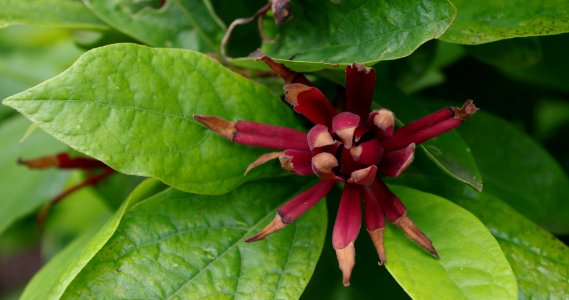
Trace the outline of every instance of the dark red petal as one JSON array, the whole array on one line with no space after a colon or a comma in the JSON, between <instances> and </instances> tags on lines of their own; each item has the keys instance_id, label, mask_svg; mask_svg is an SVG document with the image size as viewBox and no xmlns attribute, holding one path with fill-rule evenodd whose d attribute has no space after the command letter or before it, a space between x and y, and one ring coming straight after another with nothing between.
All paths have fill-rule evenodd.
<instances>
[{"instance_id":1,"label":"dark red petal","mask_svg":"<svg viewBox=\"0 0 569 300\"><path fill-rule=\"evenodd\" d=\"M378 139L373 139L362 143L358 146L350 149L350 153L355 162L364 165L374 165L378 163L381 159L383 155L383 148L380 143Z\"/></svg>"},{"instance_id":2,"label":"dark red petal","mask_svg":"<svg viewBox=\"0 0 569 300\"><path fill-rule=\"evenodd\" d=\"M194 115L194 119L223 137L240 144L284 150L286 149L309 150L306 134L295 129L246 121L240 121L234 122L225 120L219 117L204 115Z\"/></svg>"},{"instance_id":3,"label":"dark red petal","mask_svg":"<svg viewBox=\"0 0 569 300\"><path fill-rule=\"evenodd\" d=\"M240 144L252 146L268 148L280 150L291 149L305 151L309 150L308 144L304 141L294 140L288 140L285 138L278 137L276 136L272 137L261 135L256 135L247 133L237 132L233 136L233 141Z\"/></svg>"},{"instance_id":4,"label":"dark red petal","mask_svg":"<svg viewBox=\"0 0 569 300\"><path fill-rule=\"evenodd\" d=\"M360 230L361 224L361 206L360 195L361 191L358 186L350 184L346 184L342 195L333 231L332 240L334 248L336 252L340 268L343 274L343 284L348 287L352 270L355 264L355 252L354 243Z\"/></svg>"},{"instance_id":5,"label":"dark red petal","mask_svg":"<svg viewBox=\"0 0 569 300\"><path fill-rule=\"evenodd\" d=\"M375 179L377 172L377 167L374 165L369 166L369 167L361 169L354 171L351 173L351 177L346 181L350 183L367 186L373 183Z\"/></svg>"},{"instance_id":6,"label":"dark red petal","mask_svg":"<svg viewBox=\"0 0 569 300\"><path fill-rule=\"evenodd\" d=\"M360 64L355 63L346 68L346 107L348 111L360 116L364 121L367 116L371 106L371 104L376 76L375 70L366 67Z\"/></svg>"},{"instance_id":7,"label":"dark red petal","mask_svg":"<svg viewBox=\"0 0 569 300\"><path fill-rule=\"evenodd\" d=\"M317 124L311 128L307 134L307 142L311 151L314 149L336 144L336 141L332 137L327 127L321 124Z\"/></svg>"},{"instance_id":8,"label":"dark red petal","mask_svg":"<svg viewBox=\"0 0 569 300\"><path fill-rule=\"evenodd\" d=\"M342 179L336 175L333 169L339 165L337 160L335 156L331 154L326 152L322 152L312 157L312 169L314 173L319 177L323 179L329 180L342 181Z\"/></svg>"},{"instance_id":9,"label":"dark red petal","mask_svg":"<svg viewBox=\"0 0 569 300\"><path fill-rule=\"evenodd\" d=\"M384 246L383 239L383 234L385 222L384 219L384 214L380 205L379 201L374 193L371 188L364 188L363 191L364 195L365 213L365 217L366 227L369 234L380 259L380 264L385 264L386 259Z\"/></svg>"},{"instance_id":10,"label":"dark red petal","mask_svg":"<svg viewBox=\"0 0 569 300\"><path fill-rule=\"evenodd\" d=\"M309 81L303 74L295 72L289 69L282 64L277 63L267 56L263 56L259 58L261 60L271 68L273 72L283 79L287 84L294 83L301 83L309 86L313 86L312 82Z\"/></svg>"},{"instance_id":11,"label":"dark red petal","mask_svg":"<svg viewBox=\"0 0 569 300\"><path fill-rule=\"evenodd\" d=\"M321 200L330 190L334 186L335 182L326 180L322 180L306 191L298 195L294 198L281 207L278 212L281 217L284 224L289 224L298 218Z\"/></svg>"},{"instance_id":12,"label":"dark red petal","mask_svg":"<svg viewBox=\"0 0 569 300\"><path fill-rule=\"evenodd\" d=\"M457 127L463 123L463 121L451 118L440 122L431 126L415 132L413 134L406 136L398 134L397 130L392 137L384 141L383 145L386 152L400 149L404 148L413 143L419 144L429 139L451 130Z\"/></svg>"},{"instance_id":13,"label":"dark red petal","mask_svg":"<svg viewBox=\"0 0 569 300\"><path fill-rule=\"evenodd\" d=\"M257 158L256 160L247 167L244 173L244 175L246 175L254 168L269 161L280 157L283 153L284 152L269 152L271 153L266 153Z\"/></svg>"},{"instance_id":14,"label":"dark red petal","mask_svg":"<svg viewBox=\"0 0 569 300\"><path fill-rule=\"evenodd\" d=\"M72 158L66 153L60 153L55 155L47 156L40 157L28 160L19 159L18 163L26 166L32 169L44 169L48 168L71 169L84 169L82 170L101 168L108 168L105 164L95 159L84 157L80 157Z\"/></svg>"},{"instance_id":15,"label":"dark red petal","mask_svg":"<svg viewBox=\"0 0 569 300\"><path fill-rule=\"evenodd\" d=\"M355 171L361 168L359 164L355 162L352 156L350 150L352 149L348 149L344 147L341 151L340 164L340 172L343 174L350 174Z\"/></svg>"},{"instance_id":16,"label":"dark red petal","mask_svg":"<svg viewBox=\"0 0 569 300\"><path fill-rule=\"evenodd\" d=\"M399 176L414 160L414 155L416 146L413 142L405 148L385 153L380 165L379 166L379 170L381 174L389 176L394 178Z\"/></svg>"},{"instance_id":17,"label":"dark red petal","mask_svg":"<svg viewBox=\"0 0 569 300\"><path fill-rule=\"evenodd\" d=\"M437 136L454 128L462 124L464 120L470 117L478 110L471 100L467 100L461 109L455 107L442 109L406 125L396 131L391 138L385 140L384 145L385 150L394 150L403 148L412 143L418 144L431 138Z\"/></svg>"},{"instance_id":18,"label":"dark red petal","mask_svg":"<svg viewBox=\"0 0 569 300\"><path fill-rule=\"evenodd\" d=\"M357 115L349 112L342 112L334 117L332 120L332 130L344 143L344 147L348 149L351 148L354 140L354 135L355 131L358 126L361 118Z\"/></svg>"},{"instance_id":19,"label":"dark red petal","mask_svg":"<svg viewBox=\"0 0 569 300\"><path fill-rule=\"evenodd\" d=\"M395 118L394 114L390 110L384 109L380 109L370 113L368 117L368 126L373 129L377 136L382 140L389 137L393 135L394 130L395 126Z\"/></svg>"},{"instance_id":20,"label":"dark red petal","mask_svg":"<svg viewBox=\"0 0 569 300\"><path fill-rule=\"evenodd\" d=\"M279 158L280 161L283 168L288 171L293 172L299 175L307 175L314 174L312 168L312 153L307 151L289 150L285 150L283 154Z\"/></svg>"},{"instance_id":21,"label":"dark red petal","mask_svg":"<svg viewBox=\"0 0 569 300\"><path fill-rule=\"evenodd\" d=\"M394 222L403 215L406 211L405 207L398 197L391 192L385 184L380 178L381 177L377 177L374 183L366 188L371 193L373 193L378 200L384 214L390 222Z\"/></svg>"},{"instance_id":22,"label":"dark red petal","mask_svg":"<svg viewBox=\"0 0 569 300\"><path fill-rule=\"evenodd\" d=\"M334 108L323 93L316 88L298 83L288 84L284 86L285 99L289 104L293 105L295 111L303 115L315 124L320 124L330 126L332 119L336 114L336 112Z\"/></svg>"}]
</instances>

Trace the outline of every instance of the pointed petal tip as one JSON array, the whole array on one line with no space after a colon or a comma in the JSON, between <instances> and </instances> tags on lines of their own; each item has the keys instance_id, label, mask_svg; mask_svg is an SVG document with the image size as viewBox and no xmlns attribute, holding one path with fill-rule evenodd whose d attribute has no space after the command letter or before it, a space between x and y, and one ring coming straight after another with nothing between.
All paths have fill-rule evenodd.
<instances>
[{"instance_id":1,"label":"pointed petal tip","mask_svg":"<svg viewBox=\"0 0 569 300\"><path fill-rule=\"evenodd\" d=\"M245 242L249 243L265 239L265 238L271 234L284 228L287 224L284 223L279 213L277 213L274 219L263 229L260 232L253 236L245 240Z\"/></svg>"},{"instance_id":2,"label":"pointed petal tip","mask_svg":"<svg viewBox=\"0 0 569 300\"><path fill-rule=\"evenodd\" d=\"M216 116L193 114L193 118L201 124L215 132L219 135L227 139L232 140L233 136L236 131L235 124L236 126L236 122L231 122Z\"/></svg>"},{"instance_id":3,"label":"pointed petal tip","mask_svg":"<svg viewBox=\"0 0 569 300\"><path fill-rule=\"evenodd\" d=\"M30 169L40 169L55 168L59 166L59 163L57 155L52 155L54 156L48 156L40 157L28 160L25 160L21 158L19 158L18 157L17 164L25 166L29 168Z\"/></svg>"},{"instance_id":4,"label":"pointed petal tip","mask_svg":"<svg viewBox=\"0 0 569 300\"><path fill-rule=\"evenodd\" d=\"M353 269L355 265L355 249L354 242L350 242L345 248L339 249L335 249L337 258L342 275L343 285L347 288L350 284L350 280Z\"/></svg>"},{"instance_id":5,"label":"pointed petal tip","mask_svg":"<svg viewBox=\"0 0 569 300\"><path fill-rule=\"evenodd\" d=\"M418 228L412 221L408 216L406 213L392 223L401 228L407 236L432 254L435 258L439 258L439 255L429 237Z\"/></svg>"},{"instance_id":6,"label":"pointed petal tip","mask_svg":"<svg viewBox=\"0 0 569 300\"><path fill-rule=\"evenodd\" d=\"M243 176L246 176L250 171L256 167L269 161L280 157L284 152L280 151L282 152L274 152L266 153L257 158L255 161L250 164L249 164L244 173Z\"/></svg>"},{"instance_id":7,"label":"pointed petal tip","mask_svg":"<svg viewBox=\"0 0 569 300\"><path fill-rule=\"evenodd\" d=\"M380 266L385 264L386 262L386 258L384 244L384 228L379 228L372 230L368 230L368 232L371 238L379 258L380 259L378 263Z\"/></svg>"},{"instance_id":8,"label":"pointed petal tip","mask_svg":"<svg viewBox=\"0 0 569 300\"><path fill-rule=\"evenodd\" d=\"M294 106L295 106L299 105L298 96L303 93L312 90L313 88L303 84L299 83L292 83L290 84L286 84L283 89L285 97L285 100L290 104Z\"/></svg>"},{"instance_id":9,"label":"pointed petal tip","mask_svg":"<svg viewBox=\"0 0 569 300\"><path fill-rule=\"evenodd\" d=\"M462 120L466 120L467 119L476 113L479 109L475 105L473 101L474 100L468 99L468 101L467 99L461 108L452 107L452 111L453 110L455 114L454 119Z\"/></svg>"}]
</instances>

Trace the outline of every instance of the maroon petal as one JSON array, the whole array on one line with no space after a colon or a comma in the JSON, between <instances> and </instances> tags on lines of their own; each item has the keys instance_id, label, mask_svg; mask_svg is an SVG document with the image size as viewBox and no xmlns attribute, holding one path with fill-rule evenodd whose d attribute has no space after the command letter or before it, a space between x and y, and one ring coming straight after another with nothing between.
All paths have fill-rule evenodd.
<instances>
[{"instance_id":1,"label":"maroon petal","mask_svg":"<svg viewBox=\"0 0 569 300\"><path fill-rule=\"evenodd\" d=\"M307 140L309 148L312 151L317 148L319 148L336 144L336 141L334 140L329 132L328 127L318 124L311 128L307 134Z\"/></svg>"},{"instance_id":2,"label":"maroon petal","mask_svg":"<svg viewBox=\"0 0 569 300\"><path fill-rule=\"evenodd\" d=\"M341 198L332 236L333 246L336 252L340 268L343 274L343 282L344 286L348 286L352 270L355 264L355 253L354 242L360 230L361 224L360 189L357 185L346 184Z\"/></svg>"},{"instance_id":3,"label":"maroon petal","mask_svg":"<svg viewBox=\"0 0 569 300\"><path fill-rule=\"evenodd\" d=\"M225 120L216 116L200 115L194 115L194 119L223 137L237 143L246 145L270 148L281 150L289 149L304 150L309 150L305 133L291 128L276 126L245 121L240 121L234 122Z\"/></svg>"},{"instance_id":4,"label":"maroon petal","mask_svg":"<svg viewBox=\"0 0 569 300\"><path fill-rule=\"evenodd\" d=\"M393 222L402 216L406 212L406 208L396 195L394 195L380 178L381 177L377 177L374 183L366 188L375 195L375 196L379 201L384 214L390 222Z\"/></svg>"},{"instance_id":5,"label":"maroon petal","mask_svg":"<svg viewBox=\"0 0 569 300\"><path fill-rule=\"evenodd\" d=\"M331 154L326 152L322 152L312 157L312 169L314 173L322 179L338 181L342 181L342 178L338 177L334 172L334 168L338 167L339 163L335 156Z\"/></svg>"},{"instance_id":6,"label":"maroon petal","mask_svg":"<svg viewBox=\"0 0 569 300\"><path fill-rule=\"evenodd\" d=\"M331 189L334 186L335 182L326 180L322 180L306 191L300 194L288 202L279 209L278 213L282 218L283 223L287 224L291 223L298 218L321 200Z\"/></svg>"},{"instance_id":7,"label":"maroon petal","mask_svg":"<svg viewBox=\"0 0 569 300\"><path fill-rule=\"evenodd\" d=\"M254 162L249 165L244 173L244 175L246 175L254 168L269 161L280 157L283 153L284 152L269 152L271 153L266 153L257 158Z\"/></svg>"},{"instance_id":8,"label":"maroon petal","mask_svg":"<svg viewBox=\"0 0 569 300\"><path fill-rule=\"evenodd\" d=\"M342 148L341 150L340 165L340 172L343 174L350 174L355 171L361 168L361 166L357 163L355 161L352 156L350 151L351 149Z\"/></svg>"},{"instance_id":9,"label":"maroon petal","mask_svg":"<svg viewBox=\"0 0 569 300\"><path fill-rule=\"evenodd\" d=\"M385 153L380 165L379 166L380 173L394 178L399 176L414 160L414 155L416 146L413 142L405 148Z\"/></svg>"},{"instance_id":10,"label":"maroon petal","mask_svg":"<svg viewBox=\"0 0 569 300\"><path fill-rule=\"evenodd\" d=\"M384 145L385 150L395 150L403 148L412 143L418 144L452 129L460 125L478 110L471 100L467 100L462 108L448 108L442 109L413 122L410 123L396 131L391 138L385 140Z\"/></svg>"},{"instance_id":11,"label":"maroon petal","mask_svg":"<svg viewBox=\"0 0 569 300\"><path fill-rule=\"evenodd\" d=\"M346 181L350 183L367 186L373 183L375 179L377 172L377 167L374 165L369 166L369 167L361 169L354 171L351 173L351 177Z\"/></svg>"},{"instance_id":12,"label":"maroon petal","mask_svg":"<svg viewBox=\"0 0 569 300\"><path fill-rule=\"evenodd\" d=\"M72 158L66 153L60 153L55 155L47 156L40 157L28 160L19 159L18 162L20 164L25 165L31 169L44 169L48 168L71 169L82 169L84 170L100 168L107 168L109 167L99 160L85 157L80 157Z\"/></svg>"},{"instance_id":13,"label":"maroon petal","mask_svg":"<svg viewBox=\"0 0 569 300\"><path fill-rule=\"evenodd\" d=\"M393 135L394 130L395 126L395 118L394 113L387 109L380 109L370 113L368 117L368 127L373 128L377 135L382 140Z\"/></svg>"},{"instance_id":14,"label":"maroon petal","mask_svg":"<svg viewBox=\"0 0 569 300\"><path fill-rule=\"evenodd\" d=\"M282 64L277 63L267 56L263 56L259 58L261 60L271 68L273 72L283 79L287 84L294 83L301 83L309 86L313 86L312 82L309 81L303 74L295 72L289 69Z\"/></svg>"},{"instance_id":15,"label":"maroon petal","mask_svg":"<svg viewBox=\"0 0 569 300\"><path fill-rule=\"evenodd\" d=\"M288 84L284 86L285 99L289 104L293 105L295 111L303 115L315 124L320 124L330 126L332 119L336 114L336 112L334 108L323 93L316 88L298 83L291 84Z\"/></svg>"},{"instance_id":16,"label":"maroon petal","mask_svg":"<svg viewBox=\"0 0 569 300\"><path fill-rule=\"evenodd\" d=\"M380 143L377 139L373 139L362 143L358 146L354 147L350 149L350 153L354 160L356 162L363 165L374 165L378 163L381 159L383 155L383 148Z\"/></svg>"},{"instance_id":17,"label":"maroon petal","mask_svg":"<svg viewBox=\"0 0 569 300\"><path fill-rule=\"evenodd\" d=\"M334 117L332 120L332 130L344 143L344 147L348 149L351 148L354 140L354 135L355 131L358 126L361 118L357 115L349 112L342 112Z\"/></svg>"},{"instance_id":18,"label":"maroon petal","mask_svg":"<svg viewBox=\"0 0 569 300\"><path fill-rule=\"evenodd\" d=\"M280 208L272 222L267 225L264 229L252 237L247 239L246 242L252 242L264 239L269 235L279 230L283 229L286 225L291 223L298 218L316 204L328 193L335 183L330 181L322 180L306 191L298 195L294 198L290 200Z\"/></svg>"},{"instance_id":19,"label":"maroon petal","mask_svg":"<svg viewBox=\"0 0 569 300\"><path fill-rule=\"evenodd\" d=\"M438 257L438 255L431 241L424 233L419 230L415 224L411 221L407 215L406 209L400 199L390 191L383 181L378 177L372 186L370 186L370 191L374 193L379 200L383 212L390 222L401 228L408 237L430 252L433 256Z\"/></svg>"},{"instance_id":20,"label":"maroon petal","mask_svg":"<svg viewBox=\"0 0 569 300\"><path fill-rule=\"evenodd\" d=\"M285 150L283 154L279 158L280 161L283 168L288 171L293 172L299 175L307 175L314 174L312 168L312 153L307 151L289 150Z\"/></svg>"},{"instance_id":21,"label":"maroon petal","mask_svg":"<svg viewBox=\"0 0 569 300\"><path fill-rule=\"evenodd\" d=\"M375 70L368 68L361 64L354 63L346 68L346 107L348 111L360 116L364 121L367 116L371 106L371 104L376 76Z\"/></svg>"},{"instance_id":22,"label":"maroon petal","mask_svg":"<svg viewBox=\"0 0 569 300\"><path fill-rule=\"evenodd\" d=\"M385 264L386 260L383 235L385 222L384 219L384 214L380 205L380 203L376 196L373 192L371 188L364 188L363 191L364 195L365 211L365 217L366 227L369 234L380 259L380 264Z\"/></svg>"}]
</instances>

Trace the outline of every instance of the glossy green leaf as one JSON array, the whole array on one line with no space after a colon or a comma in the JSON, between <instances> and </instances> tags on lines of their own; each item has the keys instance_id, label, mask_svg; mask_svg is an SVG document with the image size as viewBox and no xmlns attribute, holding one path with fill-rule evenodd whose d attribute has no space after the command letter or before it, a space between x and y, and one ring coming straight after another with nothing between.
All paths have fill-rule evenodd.
<instances>
[{"instance_id":1,"label":"glossy green leaf","mask_svg":"<svg viewBox=\"0 0 569 300\"><path fill-rule=\"evenodd\" d=\"M520 68L529 67L538 63L542 60L543 56L540 42L538 38L518 38L516 39L510 39L481 45L471 46L465 46L466 50L476 58L484 62L499 68L506 68L514 70L519 70Z\"/></svg>"},{"instance_id":2,"label":"glossy green leaf","mask_svg":"<svg viewBox=\"0 0 569 300\"><path fill-rule=\"evenodd\" d=\"M85 0L87 6L93 10L100 18L115 28L151 46L186 48L205 52L209 51L218 52L220 42L226 27L215 14L209 1L189 0L166 0L164 6L160 7L160 1L139 1L121 0L117 1L97 0Z\"/></svg>"},{"instance_id":3,"label":"glossy green leaf","mask_svg":"<svg viewBox=\"0 0 569 300\"><path fill-rule=\"evenodd\" d=\"M499 199L486 193L481 193L474 199L463 198L454 200L460 205L472 212L485 224L499 242L516 276L519 288L519 295L521 299L561 299L567 296L569 289L569 248L550 234L522 216Z\"/></svg>"},{"instance_id":4,"label":"glossy green leaf","mask_svg":"<svg viewBox=\"0 0 569 300\"><path fill-rule=\"evenodd\" d=\"M73 0L28 0L24 1L16 0L2 0L0 3L0 28L6 26L13 24L23 24L37 26L45 26L86 29L106 29L105 24L101 21L79 1Z\"/></svg>"},{"instance_id":5,"label":"glossy green leaf","mask_svg":"<svg viewBox=\"0 0 569 300\"><path fill-rule=\"evenodd\" d=\"M129 44L119 44L96 49L85 54L69 69L60 75L29 90L6 99L4 103L17 109L49 133L79 151L102 161L116 170L126 174L155 177L179 189L191 192L213 194L224 193L249 180L284 174L275 164L262 167L243 177L245 168L260 155L269 150L234 144L220 137L193 120L192 114L216 115L232 120L242 119L277 125L294 125L296 121L291 110L266 88L228 70L207 56L190 51L175 49L155 49Z\"/></svg>"},{"instance_id":6,"label":"glossy green leaf","mask_svg":"<svg viewBox=\"0 0 569 300\"><path fill-rule=\"evenodd\" d=\"M569 6L565 0L526 1L522 0L502 1L485 0L481 1L453 0L453 4L457 6L458 14L456 20L441 39L449 42L465 44L480 44L508 38L534 36L559 34L569 31Z\"/></svg>"},{"instance_id":7,"label":"glossy green leaf","mask_svg":"<svg viewBox=\"0 0 569 300\"><path fill-rule=\"evenodd\" d=\"M508 123L494 116L481 112L462 126L459 131L470 147L482 174L485 180L485 191L502 199L524 215L554 233L569 233L569 202L566 197L569 193L569 180L564 172L553 158L539 145Z\"/></svg>"},{"instance_id":8,"label":"glossy green leaf","mask_svg":"<svg viewBox=\"0 0 569 300\"><path fill-rule=\"evenodd\" d=\"M313 0L301 2L291 1L291 11L294 16L279 28L274 42L265 43L262 48L262 52L296 70L303 71L313 71L326 68L337 68L337 64L343 66L356 62L371 64L384 60L391 60L409 55L422 44L443 34L455 18L456 8L447 0L395 1L378 1L370 0L348 1L319 1ZM235 64L253 66L258 63L249 58L232 60Z\"/></svg>"},{"instance_id":9,"label":"glossy green leaf","mask_svg":"<svg viewBox=\"0 0 569 300\"><path fill-rule=\"evenodd\" d=\"M444 197L460 205L478 217L486 226L498 241L515 274L519 289L519 299L562 299L569 287L567 280L569 269L569 248L549 233L514 210L502 200L486 192L479 193L459 185L445 177L428 174L408 173L397 179L398 181Z\"/></svg>"},{"instance_id":10,"label":"glossy green leaf","mask_svg":"<svg viewBox=\"0 0 569 300\"><path fill-rule=\"evenodd\" d=\"M407 207L410 218L430 237L441 258L436 259L407 238L402 232L390 225L385 231L386 266L389 271L412 298L417 299L517 299L517 285L513 272L498 243L482 223L470 213L443 198L405 187L392 186L393 192L398 195Z\"/></svg>"},{"instance_id":11,"label":"glossy green leaf","mask_svg":"<svg viewBox=\"0 0 569 300\"><path fill-rule=\"evenodd\" d=\"M0 203L0 233L15 221L36 210L42 204L61 191L67 177L66 173L53 170L31 170L16 163L19 158L31 158L39 156L49 155L67 148L48 135L38 130L22 143L18 143L20 139L30 125L28 121L18 115L3 122L0 126L0 169L2 173L3 179L0 183L0 189L2 196Z\"/></svg>"},{"instance_id":12,"label":"glossy green leaf","mask_svg":"<svg viewBox=\"0 0 569 300\"><path fill-rule=\"evenodd\" d=\"M460 181L468 184L477 190L482 190L482 177L479 171L470 149L461 136L455 131L451 131L423 143L419 146L433 162L444 172L450 176ZM433 110L426 109L424 104L407 96L396 90L381 84L377 86L379 98L376 103L393 111L400 123L407 123L431 113ZM478 118L475 114L471 119ZM465 123L471 122L470 118Z\"/></svg>"},{"instance_id":13,"label":"glossy green leaf","mask_svg":"<svg viewBox=\"0 0 569 300\"><path fill-rule=\"evenodd\" d=\"M72 283L63 298L69 299L98 297L105 298L125 298L210 299L229 298L266 299L273 298L294 299L299 297L311 276L321 251L326 230L326 212L324 202L318 205L297 221L263 241L248 244L243 241L260 230L274 218L277 208L286 200L290 199L299 187L287 181L250 183L226 195L212 196L190 194L172 189L143 201L126 213L114 236Z\"/></svg>"},{"instance_id":14,"label":"glossy green leaf","mask_svg":"<svg viewBox=\"0 0 569 300\"><path fill-rule=\"evenodd\" d=\"M123 205L107 223L97 231L83 236L72 243L46 264L32 279L24 291L21 299L59 299L71 282L111 237L117 228L127 209L139 201L160 192L166 187L155 180L147 180L138 187L131 195Z\"/></svg>"}]
</instances>

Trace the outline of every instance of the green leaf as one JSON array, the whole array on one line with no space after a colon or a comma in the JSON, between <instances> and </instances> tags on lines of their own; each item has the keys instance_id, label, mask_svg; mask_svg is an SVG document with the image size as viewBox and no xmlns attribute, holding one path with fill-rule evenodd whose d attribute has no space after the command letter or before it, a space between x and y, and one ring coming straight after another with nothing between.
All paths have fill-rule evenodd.
<instances>
[{"instance_id":1,"label":"green leaf","mask_svg":"<svg viewBox=\"0 0 569 300\"><path fill-rule=\"evenodd\" d=\"M455 199L456 202L476 215L488 228L497 239L509 262L516 276L519 288L519 298L524 299L561 299L567 296L569 289L568 275L569 265L569 248L550 234L522 216L499 199L486 193L477 194L476 199Z\"/></svg>"},{"instance_id":2,"label":"green leaf","mask_svg":"<svg viewBox=\"0 0 569 300\"><path fill-rule=\"evenodd\" d=\"M246 166L267 150L235 144L216 135L193 120L192 114L216 115L232 120L239 119L284 126L297 124L290 109L266 88L228 70L207 56L195 52L177 49L155 49L129 44L119 44L96 49L85 54L69 69L60 75L29 90L6 99L4 104L14 107L49 133L79 151L102 161L116 170L126 174L155 177L181 190L198 193L219 194L229 191L246 181L283 174L276 164L270 164L243 176Z\"/></svg>"},{"instance_id":3,"label":"green leaf","mask_svg":"<svg viewBox=\"0 0 569 300\"><path fill-rule=\"evenodd\" d=\"M476 163L469 147L463 139L457 132L453 130L421 144L420 147L426 154L443 172L456 179L467 184L480 191L483 185L481 176ZM432 111L425 108L424 104L405 95L391 87L383 85L376 86L379 92L379 99L375 102L393 111L399 121L400 125L413 121L428 114ZM475 119L479 116L474 115L471 119ZM472 122L469 118L465 123Z\"/></svg>"},{"instance_id":4,"label":"green leaf","mask_svg":"<svg viewBox=\"0 0 569 300\"><path fill-rule=\"evenodd\" d=\"M73 0L28 0L24 1L16 0L2 0L0 3L0 28L6 26L14 24L23 24L35 26L47 26L68 28L89 29L106 29L106 25L102 22L79 1Z\"/></svg>"},{"instance_id":5,"label":"green leaf","mask_svg":"<svg viewBox=\"0 0 569 300\"><path fill-rule=\"evenodd\" d=\"M398 195L407 207L410 218L431 238L441 258L436 259L407 238L401 231L391 226L387 227L385 233L385 244L387 259L386 268L413 299L517 299L517 285L513 272L497 242L480 221L468 212L443 198L405 187L391 186L394 193Z\"/></svg>"},{"instance_id":6,"label":"green leaf","mask_svg":"<svg viewBox=\"0 0 569 300\"><path fill-rule=\"evenodd\" d=\"M218 52L221 39L225 30L225 26L214 13L209 1L187 0L168 0L161 8L159 1L140 1L120 0L116 1L98 0L85 0L87 6L106 22L115 28L151 46L186 48L205 52L209 51Z\"/></svg>"},{"instance_id":7,"label":"green leaf","mask_svg":"<svg viewBox=\"0 0 569 300\"><path fill-rule=\"evenodd\" d=\"M456 20L441 39L448 42L467 44L480 44L508 38L559 34L569 31L569 6L565 0L526 1L522 0L502 1L485 0L481 1L453 0L458 12Z\"/></svg>"},{"instance_id":8,"label":"green leaf","mask_svg":"<svg viewBox=\"0 0 569 300\"><path fill-rule=\"evenodd\" d=\"M378 1L370 0L348 1L319 1L313 0L300 3L291 1L291 11L294 16L280 27L273 43L265 43L262 48L263 53L270 56L292 68L299 71L314 71L326 68L337 68L337 64L344 66L355 61L370 65L383 60L392 60L409 55L422 44L443 34L454 19L457 9L447 0L395 1ZM250 67L259 67L259 63L250 58L234 59L233 63Z\"/></svg>"},{"instance_id":9,"label":"green leaf","mask_svg":"<svg viewBox=\"0 0 569 300\"><path fill-rule=\"evenodd\" d=\"M541 61L543 57L540 40L537 38L518 38L494 42L486 44L473 46L465 46L466 50L475 57L485 63L501 68L506 68L516 70L534 65Z\"/></svg>"},{"instance_id":10,"label":"green leaf","mask_svg":"<svg viewBox=\"0 0 569 300\"><path fill-rule=\"evenodd\" d=\"M66 173L55 170L31 170L16 163L19 158L27 159L45 155L50 155L56 152L64 150L66 147L41 131L37 131L22 143L18 142L31 123L19 116L15 116L3 122L0 126L0 169L2 173L3 179L0 183L0 191L2 191L2 201L0 201L0 233L15 221L35 211L38 207L61 191L67 177Z\"/></svg>"},{"instance_id":11,"label":"green leaf","mask_svg":"<svg viewBox=\"0 0 569 300\"><path fill-rule=\"evenodd\" d=\"M105 244L114 233L124 215L125 211L137 202L157 193L166 187L155 180L147 180L138 187L131 195L123 205L107 223L97 232L91 234L87 234L73 242L45 265L32 279L24 291L21 299L59 299L71 282L85 266Z\"/></svg>"},{"instance_id":12,"label":"green leaf","mask_svg":"<svg viewBox=\"0 0 569 300\"><path fill-rule=\"evenodd\" d=\"M486 113L480 112L458 129L470 147L482 174L485 180L485 191L502 199L525 216L549 230L555 233L564 234L569 233L569 202L566 197L569 193L569 180L564 172L553 158L542 148L526 135L520 132L507 122Z\"/></svg>"},{"instance_id":13,"label":"green leaf","mask_svg":"<svg viewBox=\"0 0 569 300\"><path fill-rule=\"evenodd\" d=\"M320 203L299 220L263 241L248 244L243 241L260 230L274 218L277 208L286 200L290 199L299 187L286 181L250 183L228 194L217 196L196 195L170 189L140 203L127 212L115 234L107 244L78 276L66 292L63 298L72 299L88 297L117 298L153 298L210 299L231 297L253 299L285 298L294 299L299 297L311 276L321 251L326 231L326 212L324 203Z\"/></svg>"}]
</instances>

